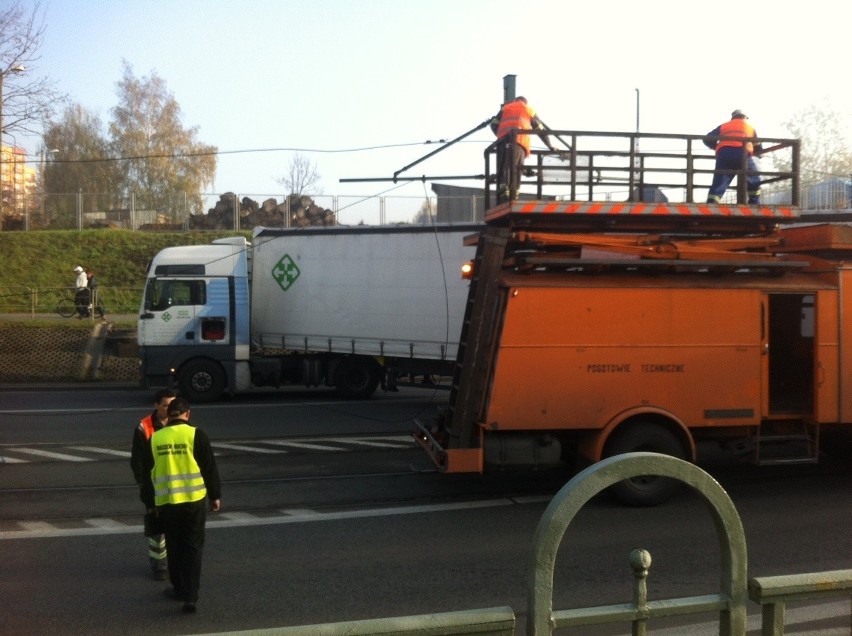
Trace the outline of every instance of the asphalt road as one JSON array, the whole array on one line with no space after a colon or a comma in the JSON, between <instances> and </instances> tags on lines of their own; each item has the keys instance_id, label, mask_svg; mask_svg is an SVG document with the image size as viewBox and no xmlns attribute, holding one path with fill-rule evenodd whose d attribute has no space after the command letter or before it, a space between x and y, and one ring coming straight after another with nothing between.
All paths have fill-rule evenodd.
<instances>
[{"instance_id":1,"label":"asphalt road","mask_svg":"<svg viewBox=\"0 0 852 636\"><path fill-rule=\"evenodd\" d=\"M439 475L407 437L412 416L432 412L444 398L410 389L364 402L342 402L323 391L284 391L196 407L193 418L211 434L225 482L224 512L210 517L199 613L188 617L161 595L163 584L148 579L139 508L127 461L132 425L147 409L147 395L138 390L94 391L89 390L0 392L0 516L2 633L123 634L174 633L195 634L510 605L524 624L530 543L546 504L569 475L557 472L485 475ZM720 575L718 542L708 514L696 496L687 492L656 509L622 509L603 497L591 501L568 530L556 561L554 608L627 602L633 583L627 554L639 546L653 553L648 596L662 598L718 592ZM848 530L852 505L848 440L837 440L824 465L763 470L739 465L722 455L711 455L705 465L727 490L740 512L748 543L750 576L852 568L852 541ZM848 633L848 600L839 619L837 605L812 607L796 623L822 634ZM702 633L680 623L661 633ZM584 630L576 633L626 633Z\"/></svg>"}]
</instances>

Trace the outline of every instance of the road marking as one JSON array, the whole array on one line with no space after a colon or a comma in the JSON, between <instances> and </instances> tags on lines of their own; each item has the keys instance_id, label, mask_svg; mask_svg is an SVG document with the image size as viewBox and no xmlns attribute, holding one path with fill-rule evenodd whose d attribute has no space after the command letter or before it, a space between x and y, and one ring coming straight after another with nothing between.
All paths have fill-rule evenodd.
<instances>
[{"instance_id":1,"label":"road marking","mask_svg":"<svg viewBox=\"0 0 852 636\"><path fill-rule=\"evenodd\" d=\"M90 519L85 519L85 524L86 523L92 527L99 528L123 528L127 525L113 519L105 518L92 518Z\"/></svg>"},{"instance_id":2,"label":"road marking","mask_svg":"<svg viewBox=\"0 0 852 636\"><path fill-rule=\"evenodd\" d=\"M386 442L376 441L358 438L349 438L345 440L346 443L370 447L381 448L398 448L403 447L401 443ZM414 441L412 437L408 437L407 440L413 447Z\"/></svg>"},{"instance_id":3,"label":"road marking","mask_svg":"<svg viewBox=\"0 0 852 636\"><path fill-rule=\"evenodd\" d=\"M131 457L131 452L104 448L84 446L71 446L71 450L78 450L86 452L98 453L110 455L127 458Z\"/></svg>"},{"instance_id":4,"label":"road marking","mask_svg":"<svg viewBox=\"0 0 852 636\"><path fill-rule=\"evenodd\" d=\"M35 533L50 532L54 530L56 527L49 523L41 521L25 521L23 522L19 522L19 525L22 526L27 533Z\"/></svg>"},{"instance_id":5,"label":"road marking","mask_svg":"<svg viewBox=\"0 0 852 636\"><path fill-rule=\"evenodd\" d=\"M6 456L0 456L0 463L29 463L29 460L20 459Z\"/></svg>"},{"instance_id":6,"label":"road marking","mask_svg":"<svg viewBox=\"0 0 852 636\"><path fill-rule=\"evenodd\" d=\"M286 451L271 449L266 449L259 447L253 447L237 444L218 442L211 442L213 448L216 448L230 450L236 450L256 453L277 454L285 453Z\"/></svg>"},{"instance_id":7,"label":"road marking","mask_svg":"<svg viewBox=\"0 0 852 636\"><path fill-rule=\"evenodd\" d=\"M334 439L331 444L325 443L329 438L323 437L308 437L288 439L244 439L231 442L211 441L216 457L221 455L220 451L232 451L263 454L284 454L288 452L285 448L330 452L351 452L356 447L398 449L413 448L411 435L406 434L364 437L342 437ZM20 446L10 445L0 447L6 452L30 454L48 459L77 462L98 461L98 459ZM131 452L124 450L92 446L63 446L65 449L129 459ZM28 463L32 460L18 458L7 455L0 455L0 463ZM264 444L283 448L264 448Z\"/></svg>"},{"instance_id":8,"label":"road marking","mask_svg":"<svg viewBox=\"0 0 852 636\"><path fill-rule=\"evenodd\" d=\"M223 518L227 520L236 521L249 521L257 517L251 513L245 512L237 512L229 512L217 513L217 518Z\"/></svg>"},{"instance_id":9,"label":"road marking","mask_svg":"<svg viewBox=\"0 0 852 636\"><path fill-rule=\"evenodd\" d=\"M486 508L519 505L510 499L504 498L409 506L395 506L379 508L333 512L320 512L302 509L283 509L275 516L261 516L239 511L229 512L227 519L224 513L211 513L206 524L208 529L261 526L380 517L414 514L461 511ZM68 528L61 528L43 521L20 521L16 523L22 530L0 530L0 540L59 538L69 537L129 534L140 534L144 531L142 525L128 525L106 518L101 521L90 519L85 520L86 527Z\"/></svg>"},{"instance_id":10,"label":"road marking","mask_svg":"<svg viewBox=\"0 0 852 636\"><path fill-rule=\"evenodd\" d=\"M20 447L15 447L13 452L17 452L66 461L79 462L84 462L93 461L92 459L88 458L47 451L43 450Z\"/></svg>"},{"instance_id":11,"label":"road marking","mask_svg":"<svg viewBox=\"0 0 852 636\"><path fill-rule=\"evenodd\" d=\"M311 450L317 450L339 452L348 450L337 446L331 446L305 442L288 441L280 440L257 440L260 442L273 445ZM281 452L279 451L268 451L271 452Z\"/></svg>"}]
</instances>

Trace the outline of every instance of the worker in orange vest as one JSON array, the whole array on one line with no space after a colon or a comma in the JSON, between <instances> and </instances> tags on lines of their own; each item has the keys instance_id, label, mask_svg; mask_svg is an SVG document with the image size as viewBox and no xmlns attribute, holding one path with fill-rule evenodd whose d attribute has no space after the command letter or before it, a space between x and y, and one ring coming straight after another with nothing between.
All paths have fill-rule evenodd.
<instances>
[{"instance_id":1,"label":"worker in orange vest","mask_svg":"<svg viewBox=\"0 0 852 636\"><path fill-rule=\"evenodd\" d=\"M522 133L512 135L512 131L518 129L525 131L543 131L545 128L538 118L533 108L529 106L526 97L518 96L513 100L504 104L499 112L491 121L491 127L497 138L497 204L517 199L521 173L525 159L530 155L531 135ZM550 150L554 150L547 135L543 133L542 139Z\"/></svg>"},{"instance_id":2,"label":"worker in orange vest","mask_svg":"<svg viewBox=\"0 0 852 636\"><path fill-rule=\"evenodd\" d=\"M714 176L708 195L707 203L720 203L721 199L737 172L742 170L743 154L746 152L748 204L759 205L761 178L757 173L759 169L755 159L755 153L759 154L762 148L759 142L749 141L758 138L755 129L748 121L747 116L738 108L732 112L730 121L720 125L706 135L703 141L706 146L715 151L716 157ZM720 139L720 137L735 137L738 139Z\"/></svg>"},{"instance_id":3,"label":"worker in orange vest","mask_svg":"<svg viewBox=\"0 0 852 636\"><path fill-rule=\"evenodd\" d=\"M150 468L146 467L146 456L151 456L150 440L154 432L165 426L169 420L168 411L169 404L176 398L176 394L173 390L166 388L156 392L154 398L154 410L147 416L140 421L134 431L130 461L136 482L140 489L140 497L145 503L142 493L143 485L151 483ZM149 563L155 580L165 580L167 576L167 555L165 537L161 528L156 527L158 523L152 509L146 511L144 521L145 533L147 538Z\"/></svg>"}]
</instances>

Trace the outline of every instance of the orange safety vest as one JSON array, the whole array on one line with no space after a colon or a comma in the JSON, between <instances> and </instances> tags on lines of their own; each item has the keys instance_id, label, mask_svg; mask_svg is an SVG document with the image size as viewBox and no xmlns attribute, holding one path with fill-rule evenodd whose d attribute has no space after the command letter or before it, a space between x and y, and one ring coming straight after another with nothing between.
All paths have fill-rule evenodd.
<instances>
[{"instance_id":1,"label":"orange safety vest","mask_svg":"<svg viewBox=\"0 0 852 636\"><path fill-rule=\"evenodd\" d=\"M140 420L139 427L143 434L146 440L150 440L151 437L155 431L154 427L153 418L152 414Z\"/></svg>"},{"instance_id":2,"label":"orange safety vest","mask_svg":"<svg viewBox=\"0 0 852 636\"><path fill-rule=\"evenodd\" d=\"M521 100L515 100L504 105L501 110L501 117L497 133L497 138L500 139L508 135L512 129L532 130L532 121L535 116L535 111ZM518 144L524 148L526 157L530 155L531 138L529 134L518 134L515 138Z\"/></svg>"},{"instance_id":3,"label":"orange safety vest","mask_svg":"<svg viewBox=\"0 0 852 636\"><path fill-rule=\"evenodd\" d=\"M737 137L747 139L755 138L756 134L755 130L747 120L743 118L735 118L723 124L719 127L719 137ZM744 144L740 141L732 140L720 140L715 148L716 151L724 147L741 147L744 145L749 155L753 155L753 144L749 142Z\"/></svg>"}]
</instances>

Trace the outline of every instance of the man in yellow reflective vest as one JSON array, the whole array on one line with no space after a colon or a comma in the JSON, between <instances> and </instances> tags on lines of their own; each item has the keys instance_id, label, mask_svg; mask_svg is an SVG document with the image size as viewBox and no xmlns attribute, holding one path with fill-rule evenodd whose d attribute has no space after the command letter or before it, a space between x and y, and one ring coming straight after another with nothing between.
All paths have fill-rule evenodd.
<instances>
[{"instance_id":1,"label":"man in yellow reflective vest","mask_svg":"<svg viewBox=\"0 0 852 636\"><path fill-rule=\"evenodd\" d=\"M165 535L168 554L168 567L169 579L173 587L165 591L167 596L183 602L183 612L195 612L198 597L205 532L207 501L211 511L218 512L221 507L221 483L212 447L206 434L189 423L190 409L187 400L177 397L168 406L169 423L151 436L151 476L150 487L145 488L146 506L155 507Z\"/></svg>"},{"instance_id":2,"label":"man in yellow reflective vest","mask_svg":"<svg viewBox=\"0 0 852 636\"><path fill-rule=\"evenodd\" d=\"M140 488L140 497L144 501L144 485L150 482L150 466L146 466L146 458L151 455L150 439L155 432L165 426L169 420L168 406L177 396L173 389L165 388L157 391L154 396L154 409L150 414L141 420L134 430L132 442L130 463L136 482ZM148 547L148 559L155 580L165 580L167 576L166 551L165 537L158 526L153 506L146 506L144 524Z\"/></svg>"},{"instance_id":3,"label":"man in yellow reflective vest","mask_svg":"<svg viewBox=\"0 0 852 636\"><path fill-rule=\"evenodd\" d=\"M512 131L519 129L523 131L545 131L544 127L538 118L534 109L528 105L527 98L519 96L503 105L499 113L492 118L490 126L497 137L497 204L518 198L518 191L520 184L520 178L525 159L531 154L531 135L522 133L512 135ZM542 140L550 150L554 150L547 135L541 134Z\"/></svg>"},{"instance_id":4,"label":"man in yellow reflective vest","mask_svg":"<svg viewBox=\"0 0 852 636\"><path fill-rule=\"evenodd\" d=\"M761 181L755 155L761 152L761 144L756 141L757 135L753 126L747 121L748 117L739 109L732 112L730 121L718 126L704 137L703 142L707 147L715 151L716 159L713 179L708 194L707 203L721 203L722 197L736 174L742 171L744 158L748 173L746 176L749 205L759 205Z\"/></svg>"}]
</instances>

